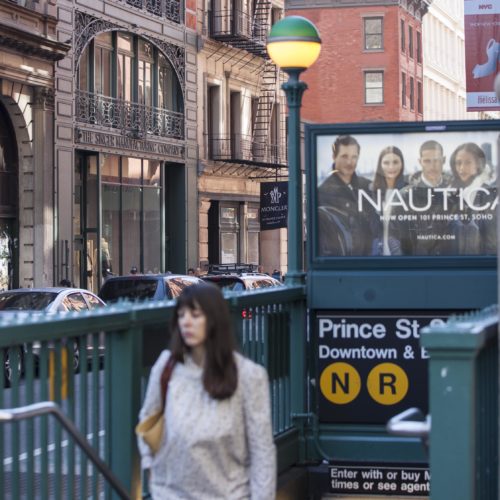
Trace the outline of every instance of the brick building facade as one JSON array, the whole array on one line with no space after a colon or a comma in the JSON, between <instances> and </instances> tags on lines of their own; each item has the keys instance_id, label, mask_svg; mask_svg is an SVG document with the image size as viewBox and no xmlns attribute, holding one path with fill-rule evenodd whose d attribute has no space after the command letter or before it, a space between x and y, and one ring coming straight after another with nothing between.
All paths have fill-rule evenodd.
<instances>
[{"instance_id":1,"label":"brick building facade","mask_svg":"<svg viewBox=\"0 0 500 500\"><path fill-rule=\"evenodd\" d=\"M327 2L319 0L288 0L287 5L287 15L301 15L311 20L319 29L322 41L322 50L319 60L302 76L309 88L304 97L303 120L320 123L374 121L412 121L423 120L423 83L422 19L430 2L426 0L360 1L332 0Z\"/></svg>"}]
</instances>

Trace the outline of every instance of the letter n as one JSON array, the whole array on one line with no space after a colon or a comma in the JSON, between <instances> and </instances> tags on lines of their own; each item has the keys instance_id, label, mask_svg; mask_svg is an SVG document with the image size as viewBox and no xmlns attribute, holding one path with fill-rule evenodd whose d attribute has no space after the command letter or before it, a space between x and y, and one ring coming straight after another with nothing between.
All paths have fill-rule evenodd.
<instances>
[{"instance_id":1,"label":"letter n","mask_svg":"<svg viewBox=\"0 0 500 500\"><path fill-rule=\"evenodd\" d=\"M349 394L349 373L344 373L344 381L341 380L339 374L335 373L332 373L332 393L337 393L337 384L339 385L341 389L345 394Z\"/></svg>"}]
</instances>

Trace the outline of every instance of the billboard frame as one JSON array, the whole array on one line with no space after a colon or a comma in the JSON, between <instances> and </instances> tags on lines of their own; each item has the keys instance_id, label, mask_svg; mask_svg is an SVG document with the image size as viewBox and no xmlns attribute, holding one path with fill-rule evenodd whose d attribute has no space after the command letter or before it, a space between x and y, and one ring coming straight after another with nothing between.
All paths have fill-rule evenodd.
<instances>
[{"instance_id":1,"label":"billboard frame","mask_svg":"<svg viewBox=\"0 0 500 500\"><path fill-rule=\"evenodd\" d=\"M317 187L318 179L317 164L318 160L317 141L318 137L325 136L375 134L389 134L422 133L437 134L449 132L474 132L487 131L500 133L500 120L489 120L483 121L467 120L461 121L402 122L341 123L337 124L305 124L305 144L307 199L307 217L309 221L309 235L307 239L307 265L309 270L329 270L340 269L345 270L376 269L380 270L415 269L423 268L434 269L460 268L465 269L491 269L496 267L496 256L473 255L425 256L348 256L318 256L318 246ZM432 138L436 139L434 134Z\"/></svg>"}]
</instances>

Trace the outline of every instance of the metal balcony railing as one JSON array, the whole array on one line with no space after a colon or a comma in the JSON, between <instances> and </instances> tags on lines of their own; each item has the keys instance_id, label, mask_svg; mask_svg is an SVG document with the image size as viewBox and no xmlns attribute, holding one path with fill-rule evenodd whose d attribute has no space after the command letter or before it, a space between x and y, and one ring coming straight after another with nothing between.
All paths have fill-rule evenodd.
<instances>
[{"instance_id":1,"label":"metal balcony railing","mask_svg":"<svg viewBox=\"0 0 500 500\"><path fill-rule=\"evenodd\" d=\"M209 136L208 141L208 158L217 161L228 161L236 163L240 163L262 165L286 166L287 162L286 151L286 147L278 144L271 144L263 142L258 142L252 139L251 135L234 134L230 135L223 135Z\"/></svg>"},{"instance_id":2,"label":"metal balcony railing","mask_svg":"<svg viewBox=\"0 0 500 500\"><path fill-rule=\"evenodd\" d=\"M180 0L124 0L127 4L146 11L152 14L163 17L177 23L181 23L181 4Z\"/></svg>"},{"instance_id":3,"label":"metal balcony railing","mask_svg":"<svg viewBox=\"0 0 500 500\"><path fill-rule=\"evenodd\" d=\"M209 29L209 35L214 39L228 43L237 48L241 48L261 56L266 56L266 37L269 27L267 23L263 23L253 17L247 12L236 9L230 10L208 11Z\"/></svg>"},{"instance_id":4,"label":"metal balcony railing","mask_svg":"<svg viewBox=\"0 0 500 500\"><path fill-rule=\"evenodd\" d=\"M121 130L135 138L145 138L149 135L179 139L184 139L184 115L180 113L105 96L78 90L76 96L76 119L80 122Z\"/></svg>"}]
</instances>

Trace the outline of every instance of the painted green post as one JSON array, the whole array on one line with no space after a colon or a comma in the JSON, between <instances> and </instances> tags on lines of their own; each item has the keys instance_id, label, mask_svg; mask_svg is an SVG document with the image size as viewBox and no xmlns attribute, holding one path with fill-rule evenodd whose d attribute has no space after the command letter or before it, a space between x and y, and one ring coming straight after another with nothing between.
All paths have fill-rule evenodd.
<instances>
[{"instance_id":1,"label":"painted green post","mask_svg":"<svg viewBox=\"0 0 500 500\"><path fill-rule=\"evenodd\" d=\"M491 493L496 487L497 478L496 467L499 453L496 449L497 401L498 396L497 329L497 317L489 318L490 325L478 315L461 321L456 320L446 325L426 328L422 330L421 343L429 352L429 400L432 423L429 442L431 482L431 500L447 498L458 500L483 499L492 498ZM489 445L495 441L494 447Z\"/></svg>"},{"instance_id":2,"label":"painted green post","mask_svg":"<svg viewBox=\"0 0 500 500\"><path fill-rule=\"evenodd\" d=\"M282 86L286 95L289 113L288 119L288 267L284 282L289 286L305 286L305 275L303 265L303 207L301 155L300 112L303 94L308 86L299 79L301 73L313 64L319 56L321 45L319 34L313 23L301 16L288 16L274 24L268 38L267 49L272 61L288 74L289 78ZM292 304L290 312L290 363L291 369L290 378L291 392L290 411L292 415L304 414L306 407L306 364L305 360L306 318L304 301L297 301ZM305 439L303 431L303 420L297 422L299 426L299 461L305 460Z\"/></svg>"},{"instance_id":3,"label":"painted green post","mask_svg":"<svg viewBox=\"0 0 500 500\"><path fill-rule=\"evenodd\" d=\"M300 154L301 145L300 136L300 110L303 94L307 87L306 83L299 80L299 76L302 70L298 69L287 70L290 79L281 86L286 94L289 111L288 122L289 126L288 147L288 221L288 269L285 278L286 285L300 285L304 284L303 259L303 232L302 177Z\"/></svg>"},{"instance_id":4,"label":"painted green post","mask_svg":"<svg viewBox=\"0 0 500 500\"><path fill-rule=\"evenodd\" d=\"M109 433L108 440L109 460L110 468L126 489L131 492L131 498L139 498L140 490L140 466L134 431L141 403L142 349L142 328L135 325L135 312L131 311L130 328L114 335L110 335L106 350L109 355L106 360L109 364L107 372L108 376L107 381L106 393L108 400L109 415L106 427ZM112 498L119 498L113 493Z\"/></svg>"}]
</instances>

